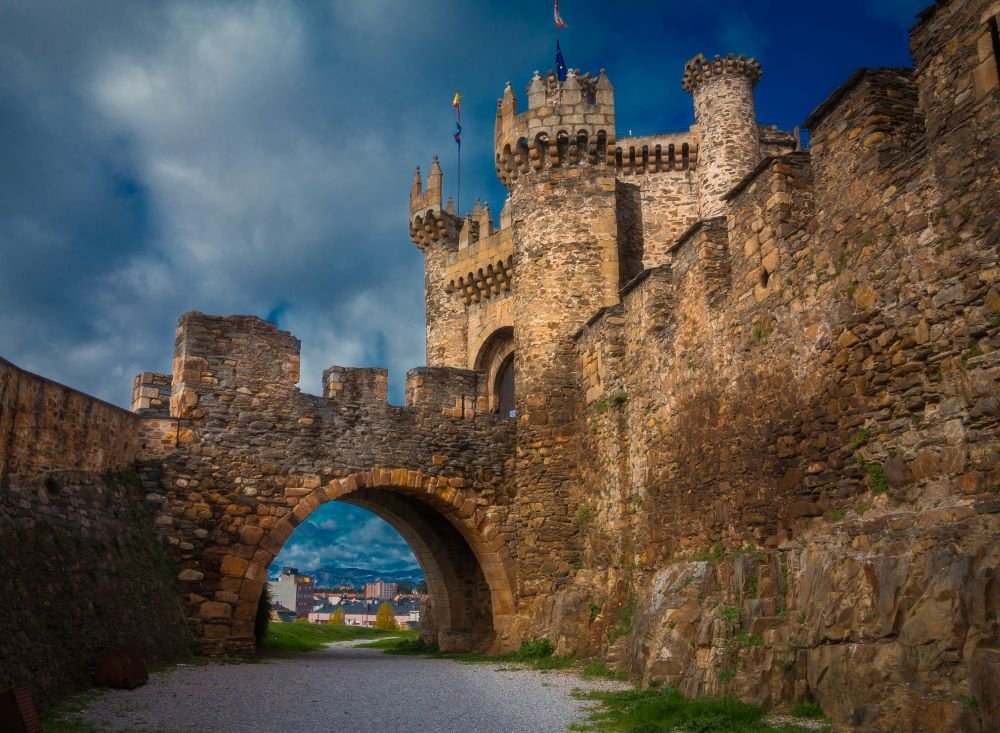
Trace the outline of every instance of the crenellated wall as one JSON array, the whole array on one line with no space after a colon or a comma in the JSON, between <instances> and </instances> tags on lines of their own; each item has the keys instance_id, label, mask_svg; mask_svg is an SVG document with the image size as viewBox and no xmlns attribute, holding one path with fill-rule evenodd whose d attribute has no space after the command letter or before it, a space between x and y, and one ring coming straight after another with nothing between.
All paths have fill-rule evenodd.
<instances>
[{"instance_id":1,"label":"crenellated wall","mask_svg":"<svg viewBox=\"0 0 1000 733\"><path fill-rule=\"evenodd\" d=\"M513 423L490 414L479 397L476 371L431 366L411 371L406 380L407 408L387 405L387 371L333 366L324 371L324 397L309 396L298 391L299 341L261 319L243 316L221 317L189 312L180 319L175 347L172 419L157 425L173 432L150 442L151 450L140 457L150 499L158 504L156 526L176 565L190 628L208 652L244 653L253 648L253 618L268 567L294 529L325 501L340 500L366 507L394 525L408 541L428 577L431 601L425 636L443 648L461 649L510 646L517 566L509 475L513 450ZM162 449L176 435L173 449Z\"/></svg>"}]
</instances>

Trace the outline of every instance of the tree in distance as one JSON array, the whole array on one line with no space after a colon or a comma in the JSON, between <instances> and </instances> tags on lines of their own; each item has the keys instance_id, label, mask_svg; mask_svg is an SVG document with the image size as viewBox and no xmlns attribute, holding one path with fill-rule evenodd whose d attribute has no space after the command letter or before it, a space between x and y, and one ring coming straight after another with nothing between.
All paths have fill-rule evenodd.
<instances>
[{"instance_id":1,"label":"tree in distance","mask_svg":"<svg viewBox=\"0 0 1000 733\"><path fill-rule=\"evenodd\" d=\"M345 614L343 608L337 608L330 616L328 620L328 624L333 625L344 625L345 621Z\"/></svg>"},{"instance_id":2,"label":"tree in distance","mask_svg":"<svg viewBox=\"0 0 1000 733\"><path fill-rule=\"evenodd\" d=\"M387 602L383 602L378 609L374 623L374 628L384 630L397 630L398 627L392 606Z\"/></svg>"}]
</instances>

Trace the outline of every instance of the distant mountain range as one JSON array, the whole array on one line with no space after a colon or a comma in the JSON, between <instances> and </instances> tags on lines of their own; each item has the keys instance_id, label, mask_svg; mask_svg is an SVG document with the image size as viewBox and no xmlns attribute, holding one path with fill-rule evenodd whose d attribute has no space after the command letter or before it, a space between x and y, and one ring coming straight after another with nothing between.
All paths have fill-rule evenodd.
<instances>
[{"instance_id":1,"label":"distant mountain range","mask_svg":"<svg viewBox=\"0 0 1000 733\"><path fill-rule=\"evenodd\" d=\"M327 566L312 570L299 567L299 573L313 577L317 587L326 588L347 585L354 587L360 587L369 582L373 582L380 579L389 582L409 582L415 585L426 579L423 573L418 567L392 571L377 571L368 569L348 567ZM272 568L270 575L272 579L276 579L280 573L280 568Z\"/></svg>"}]
</instances>

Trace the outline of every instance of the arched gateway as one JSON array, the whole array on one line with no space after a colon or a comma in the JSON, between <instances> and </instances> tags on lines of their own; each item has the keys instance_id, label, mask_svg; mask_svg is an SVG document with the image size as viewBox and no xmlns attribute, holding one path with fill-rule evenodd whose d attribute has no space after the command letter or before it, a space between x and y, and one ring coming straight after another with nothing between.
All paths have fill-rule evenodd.
<instances>
[{"instance_id":1,"label":"arched gateway","mask_svg":"<svg viewBox=\"0 0 1000 733\"><path fill-rule=\"evenodd\" d=\"M254 317L219 318L191 312L181 318L176 344L169 416L146 400L165 378L146 373L137 380L137 408L144 416L142 472L152 500L159 504L157 527L179 566L178 575L191 628L208 653L239 653L252 649L254 617L270 564L297 526L326 501L339 500L364 507L389 522L407 540L426 574L430 598L422 626L423 637L450 651L509 647L510 622L514 612L515 560L508 543L511 534L509 476L514 437L512 423L477 407L477 373L440 367L413 370L407 378L407 407L388 406L386 371L334 367L324 372L324 397L306 395L297 390L299 343L290 335Z\"/></svg>"}]
</instances>

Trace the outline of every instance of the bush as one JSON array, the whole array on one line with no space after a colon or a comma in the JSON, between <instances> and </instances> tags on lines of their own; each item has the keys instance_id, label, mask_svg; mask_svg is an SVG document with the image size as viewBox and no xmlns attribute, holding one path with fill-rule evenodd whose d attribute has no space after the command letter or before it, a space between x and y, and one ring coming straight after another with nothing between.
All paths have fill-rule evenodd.
<instances>
[{"instance_id":1,"label":"bush","mask_svg":"<svg viewBox=\"0 0 1000 733\"><path fill-rule=\"evenodd\" d=\"M515 653L515 658L520 661L526 661L542 659L551 657L555 650L550 641L544 637L537 639L523 641L519 650Z\"/></svg>"},{"instance_id":2,"label":"bush","mask_svg":"<svg viewBox=\"0 0 1000 733\"><path fill-rule=\"evenodd\" d=\"M328 620L328 624L335 625L343 625L345 622L345 614L343 608L337 608L331 615Z\"/></svg>"},{"instance_id":3,"label":"bush","mask_svg":"<svg viewBox=\"0 0 1000 733\"><path fill-rule=\"evenodd\" d=\"M257 607L254 625L254 635L255 641L258 646L262 643L266 635L270 620L271 606L271 600L268 586L265 584L262 590Z\"/></svg>"}]
</instances>

